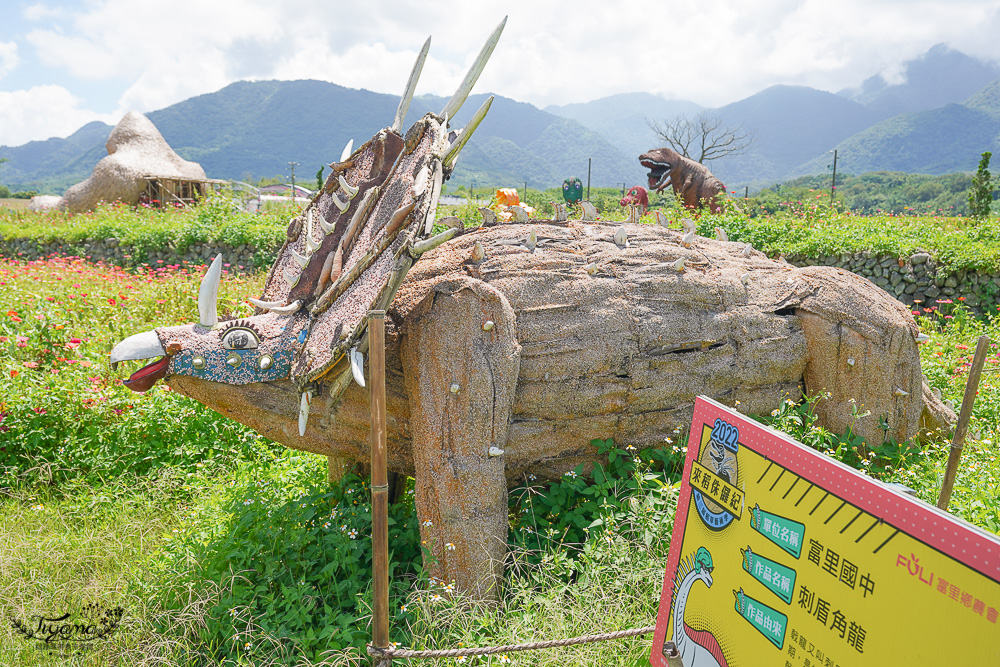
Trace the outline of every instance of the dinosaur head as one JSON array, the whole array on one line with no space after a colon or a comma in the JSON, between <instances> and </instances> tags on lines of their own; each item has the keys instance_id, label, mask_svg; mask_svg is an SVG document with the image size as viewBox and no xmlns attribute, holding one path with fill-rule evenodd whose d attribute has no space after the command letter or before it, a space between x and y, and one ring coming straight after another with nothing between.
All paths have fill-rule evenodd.
<instances>
[{"instance_id":1,"label":"dinosaur head","mask_svg":"<svg viewBox=\"0 0 1000 667\"><path fill-rule=\"evenodd\" d=\"M658 148L645 153L638 157L641 165L649 169L648 180L649 189L654 191L661 192L671 183L674 170L678 169L683 158L680 154L670 148Z\"/></svg>"},{"instance_id":2,"label":"dinosaur head","mask_svg":"<svg viewBox=\"0 0 1000 667\"><path fill-rule=\"evenodd\" d=\"M710 552L704 547L699 547L695 555L694 570L697 574L696 576L704 581L708 587L711 587L713 580L710 573L714 570L713 563Z\"/></svg>"},{"instance_id":3,"label":"dinosaur head","mask_svg":"<svg viewBox=\"0 0 1000 667\"><path fill-rule=\"evenodd\" d=\"M246 318L220 321L217 314L216 301L222 266L222 255L214 260L202 282L199 294L199 323L159 328L131 336L117 344L110 354L110 361L114 364L123 361L156 358L158 359L134 372L123 384L137 393L147 391L160 379L171 374L186 375L210 381L236 385L284 379L290 375L293 349L309 320L302 312L266 312Z\"/></svg>"},{"instance_id":4,"label":"dinosaur head","mask_svg":"<svg viewBox=\"0 0 1000 667\"><path fill-rule=\"evenodd\" d=\"M463 105L492 52L506 23L505 18L490 36L462 83L440 113L428 113L403 133L402 125L430 44L429 38L418 56L392 124L354 151L350 141L323 188L288 226L286 240L270 270L261 299L248 299L257 309L252 317L220 322L215 303L222 270L221 255L212 262L199 291L199 322L135 334L116 345L109 358L113 365L126 360L158 359L133 373L124 384L135 391L145 391L170 374L224 386L290 380L301 395L298 433L304 434L312 396L328 386L331 399L337 399L352 377L364 386L363 356L367 349L367 313L387 308L411 266L422 254L449 240L459 230L454 227L431 237L440 189L454 168L458 155L491 106L491 96L460 131L449 131L448 122ZM197 387L199 395L217 399L210 388Z\"/></svg>"},{"instance_id":5,"label":"dinosaur head","mask_svg":"<svg viewBox=\"0 0 1000 667\"><path fill-rule=\"evenodd\" d=\"M634 186L628 190L626 194L620 201L620 206L624 207L630 205L637 205L641 207L643 213L647 212L649 205L648 194L645 188L638 186Z\"/></svg>"}]
</instances>

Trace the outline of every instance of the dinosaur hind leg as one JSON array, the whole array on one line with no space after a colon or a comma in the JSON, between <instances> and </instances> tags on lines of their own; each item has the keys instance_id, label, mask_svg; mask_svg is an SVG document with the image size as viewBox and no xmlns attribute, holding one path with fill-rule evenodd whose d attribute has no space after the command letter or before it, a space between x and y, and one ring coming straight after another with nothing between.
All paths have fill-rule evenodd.
<instances>
[{"instance_id":1,"label":"dinosaur hind leg","mask_svg":"<svg viewBox=\"0 0 1000 667\"><path fill-rule=\"evenodd\" d=\"M403 328L401 353L411 413L410 422L414 455L416 504L424 542L430 549L434 561L426 569L439 580L455 582L456 588L479 599L497 598L507 543L508 506L503 454L490 456L490 448L505 448L519 369L519 355L513 309L501 293L482 281L469 279L440 282L408 316Z\"/></svg>"}]
</instances>

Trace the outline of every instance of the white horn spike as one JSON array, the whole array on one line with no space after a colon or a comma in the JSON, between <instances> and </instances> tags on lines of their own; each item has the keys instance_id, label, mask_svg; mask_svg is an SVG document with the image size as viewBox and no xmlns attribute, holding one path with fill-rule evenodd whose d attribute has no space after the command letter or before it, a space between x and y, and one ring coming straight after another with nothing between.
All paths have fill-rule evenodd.
<instances>
[{"instance_id":1,"label":"white horn spike","mask_svg":"<svg viewBox=\"0 0 1000 667\"><path fill-rule=\"evenodd\" d=\"M352 373L355 380L360 387L365 387L365 381L363 369L364 361L364 355L354 346L350 351L349 355L350 359Z\"/></svg>"},{"instance_id":2,"label":"white horn spike","mask_svg":"<svg viewBox=\"0 0 1000 667\"><path fill-rule=\"evenodd\" d=\"M258 308L279 314L292 314L301 309L302 304L302 300L297 300L288 305L284 305L280 302L266 302L253 298L247 300L253 305Z\"/></svg>"},{"instance_id":3,"label":"white horn spike","mask_svg":"<svg viewBox=\"0 0 1000 667\"><path fill-rule=\"evenodd\" d=\"M331 199L340 212L342 213L346 211L350 204L350 199L346 202L342 201L338 195L339 194L334 193L331 197Z\"/></svg>"},{"instance_id":4,"label":"white horn spike","mask_svg":"<svg viewBox=\"0 0 1000 667\"><path fill-rule=\"evenodd\" d=\"M428 37L418 55L398 106L394 121L390 129L397 134L400 134L406 116L415 91L416 86L422 70L431 42L431 37Z\"/></svg>"},{"instance_id":5,"label":"white horn spike","mask_svg":"<svg viewBox=\"0 0 1000 667\"><path fill-rule=\"evenodd\" d=\"M342 163L347 161L353 151L353 137L346 145L342 152L339 162Z\"/></svg>"},{"instance_id":6,"label":"white horn spike","mask_svg":"<svg viewBox=\"0 0 1000 667\"><path fill-rule=\"evenodd\" d=\"M349 199L353 199L357 195L359 188L350 185L346 180L342 174L338 175L338 179L341 189L348 194Z\"/></svg>"},{"instance_id":7,"label":"white horn spike","mask_svg":"<svg viewBox=\"0 0 1000 667\"><path fill-rule=\"evenodd\" d=\"M294 262L301 268L305 268L309 260L309 258L296 252L294 249L291 249L291 256Z\"/></svg>"},{"instance_id":8,"label":"white horn spike","mask_svg":"<svg viewBox=\"0 0 1000 667\"><path fill-rule=\"evenodd\" d=\"M322 214L319 218L320 226L323 230L325 235L328 235L334 231L335 225L332 224L326 221Z\"/></svg>"},{"instance_id":9,"label":"white horn spike","mask_svg":"<svg viewBox=\"0 0 1000 667\"><path fill-rule=\"evenodd\" d=\"M314 392L310 391L302 392L301 396L298 419L299 436L304 436L310 412L310 406Z\"/></svg>"},{"instance_id":10,"label":"white horn spike","mask_svg":"<svg viewBox=\"0 0 1000 667\"><path fill-rule=\"evenodd\" d=\"M290 288L295 286L298 282L302 273L291 273L287 266L283 271L283 276L286 282Z\"/></svg>"},{"instance_id":11,"label":"white horn spike","mask_svg":"<svg viewBox=\"0 0 1000 667\"><path fill-rule=\"evenodd\" d=\"M491 95L476 112L459 134L455 141L448 146L443 162L446 169L452 169L457 160L458 155L470 138L478 126L485 117L495 97Z\"/></svg>"},{"instance_id":12,"label":"white horn spike","mask_svg":"<svg viewBox=\"0 0 1000 667\"><path fill-rule=\"evenodd\" d=\"M217 305L218 291L222 268L222 253L216 256L202 281L198 296L199 318L199 323L202 327L210 328L218 324Z\"/></svg>"},{"instance_id":13,"label":"white horn spike","mask_svg":"<svg viewBox=\"0 0 1000 667\"><path fill-rule=\"evenodd\" d=\"M461 84L439 115L453 118L465 101L483 70L493 51L498 41L506 23L507 17L503 19L490 36Z\"/></svg>"}]
</instances>

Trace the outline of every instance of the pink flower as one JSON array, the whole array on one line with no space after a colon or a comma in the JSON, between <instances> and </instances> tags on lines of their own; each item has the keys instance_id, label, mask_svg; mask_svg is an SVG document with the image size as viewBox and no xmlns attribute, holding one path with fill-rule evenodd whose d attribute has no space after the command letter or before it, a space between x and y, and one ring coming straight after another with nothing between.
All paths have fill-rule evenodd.
<instances>
[{"instance_id":1,"label":"pink flower","mask_svg":"<svg viewBox=\"0 0 1000 667\"><path fill-rule=\"evenodd\" d=\"M27 345L28 338L23 336L17 335L15 341L16 339L16 346L22 348L26 347Z\"/></svg>"},{"instance_id":2,"label":"pink flower","mask_svg":"<svg viewBox=\"0 0 1000 667\"><path fill-rule=\"evenodd\" d=\"M28 362L23 362L23 366L27 368L33 369L38 367L38 363L33 361L26 361Z\"/></svg>"}]
</instances>

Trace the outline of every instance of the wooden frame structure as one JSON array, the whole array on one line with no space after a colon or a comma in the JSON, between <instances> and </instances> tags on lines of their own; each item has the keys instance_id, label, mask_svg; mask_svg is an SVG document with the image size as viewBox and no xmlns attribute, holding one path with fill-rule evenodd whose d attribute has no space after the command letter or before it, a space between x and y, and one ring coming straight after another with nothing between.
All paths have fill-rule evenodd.
<instances>
[{"instance_id":1,"label":"wooden frame structure","mask_svg":"<svg viewBox=\"0 0 1000 667\"><path fill-rule=\"evenodd\" d=\"M205 198L208 193L209 186L217 187L227 181L216 179L192 179L170 176L145 175L141 177L145 184L139 198L139 203L160 207L167 205L176 205L187 206Z\"/></svg>"}]
</instances>

